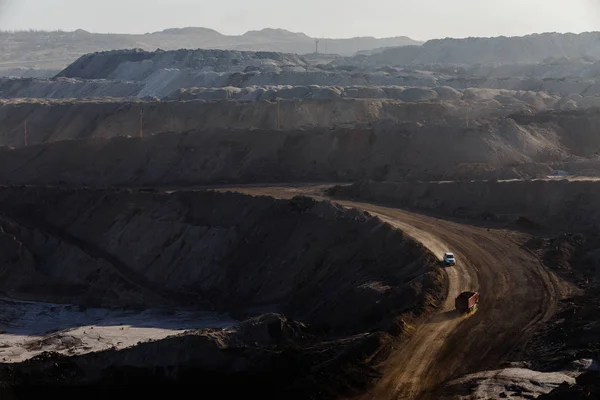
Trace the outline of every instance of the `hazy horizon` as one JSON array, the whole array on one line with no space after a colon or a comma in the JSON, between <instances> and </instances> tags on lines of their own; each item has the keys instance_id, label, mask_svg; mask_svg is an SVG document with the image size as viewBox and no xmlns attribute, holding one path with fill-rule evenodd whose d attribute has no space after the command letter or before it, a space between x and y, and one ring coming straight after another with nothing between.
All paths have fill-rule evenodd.
<instances>
[{"instance_id":1,"label":"hazy horizon","mask_svg":"<svg viewBox=\"0 0 600 400\"><path fill-rule=\"evenodd\" d=\"M85 4L79 0L15 0L0 0L0 30L57 30L72 31L79 29L99 33L143 34L171 28L199 27L210 28L227 35L239 35L248 31L269 28L301 32L313 37L346 38L371 36L376 38L404 36L417 40L451 37L457 38L472 37L517 36L544 32L577 33L600 30L600 2L593 0L572 0L568 5L558 0L529 0L524 4L519 0L456 0L451 3L441 0L400 1L388 0L372 0L368 2L360 0L307 0L282 6L274 0L256 0L251 3L241 0L233 0L217 3L188 0L105 0L101 3Z\"/></svg>"}]
</instances>

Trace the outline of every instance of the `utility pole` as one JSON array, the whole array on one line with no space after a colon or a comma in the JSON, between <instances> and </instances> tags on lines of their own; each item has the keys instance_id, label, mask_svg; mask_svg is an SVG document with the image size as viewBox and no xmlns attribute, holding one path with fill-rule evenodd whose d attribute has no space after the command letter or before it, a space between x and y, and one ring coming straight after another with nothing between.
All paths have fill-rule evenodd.
<instances>
[{"instance_id":1,"label":"utility pole","mask_svg":"<svg viewBox=\"0 0 600 400\"><path fill-rule=\"evenodd\" d=\"M280 102L278 98L277 103L277 130L281 129L280 128Z\"/></svg>"},{"instance_id":2,"label":"utility pole","mask_svg":"<svg viewBox=\"0 0 600 400\"><path fill-rule=\"evenodd\" d=\"M24 127L24 144L26 148L28 145L28 139L27 124L27 120L25 120Z\"/></svg>"},{"instance_id":3,"label":"utility pole","mask_svg":"<svg viewBox=\"0 0 600 400\"><path fill-rule=\"evenodd\" d=\"M142 138L143 138L143 109L144 108L140 109L140 118L139 133L139 137Z\"/></svg>"},{"instance_id":4,"label":"utility pole","mask_svg":"<svg viewBox=\"0 0 600 400\"><path fill-rule=\"evenodd\" d=\"M315 54L318 54L318 49L319 41L320 41L317 37L315 40L316 47Z\"/></svg>"}]
</instances>

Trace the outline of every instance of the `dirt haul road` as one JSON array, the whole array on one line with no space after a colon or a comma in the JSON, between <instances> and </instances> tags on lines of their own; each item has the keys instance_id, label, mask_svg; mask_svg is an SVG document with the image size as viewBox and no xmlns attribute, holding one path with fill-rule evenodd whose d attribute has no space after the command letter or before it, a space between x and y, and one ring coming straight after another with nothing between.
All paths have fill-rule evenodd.
<instances>
[{"instance_id":1,"label":"dirt haul road","mask_svg":"<svg viewBox=\"0 0 600 400\"><path fill-rule=\"evenodd\" d=\"M356 202L335 201L345 206L357 208L378 216L385 221L397 227L421 242L440 258L449 249L457 255L457 266L446 269L449 279L449 291L447 299L437 314L416 328L410 340L396 351L382 367L383 377L365 399L436 399L442 397L435 391L447 380L473 372L494 369L512 353L525 344L530 333L555 312L558 300L568 287L543 268L539 260L510 239L509 232L442 220L397 209ZM318 197L319 187L244 187L227 189L254 195L267 195L280 198L288 198L302 194ZM454 310L454 298L463 290L478 290L481 296L478 310L469 316L460 316Z\"/></svg>"}]
</instances>

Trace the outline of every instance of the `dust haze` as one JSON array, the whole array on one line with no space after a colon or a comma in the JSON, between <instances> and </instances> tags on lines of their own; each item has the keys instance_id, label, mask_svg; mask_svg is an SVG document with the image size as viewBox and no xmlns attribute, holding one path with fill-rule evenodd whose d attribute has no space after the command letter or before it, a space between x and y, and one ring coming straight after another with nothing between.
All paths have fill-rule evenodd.
<instances>
[{"instance_id":1,"label":"dust haze","mask_svg":"<svg viewBox=\"0 0 600 400\"><path fill-rule=\"evenodd\" d=\"M218 3L194 2L181 0L168 2L157 0L144 2L143 8L138 0L105 0L102 4L69 0L6 0L2 19L3 29L20 30L37 29L74 31L80 29L92 32L139 34L173 28L200 26L214 29L226 35L241 35L248 31L260 30L264 28L285 29L292 32L303 32L313 37L344 38L371 36L377 38L407 36L417 40L424 40L448 37L466 37L513 36L546 32L577 33L600 29L597 3L592 0L575 0L567 2L561 0L499 1L456 0L451 2L439 0L409 1L376 0L368 2L361 0L330 0L326 2L315 0L288 4L284 7L271 0L254 1L251 5L241 0ZM144 18L131 18L132 14L140 16ZM208 6L212 13L204 12Z\"/></svg>"},{"instance_id":2,"label":"dust haze","mask_svg":"<svg viewBox=\"0 0 600 400\"><path fill-rule=\"evenodd\" d=\"M285 5L269 1L213 3L209 14L205 2L144 2L144 18L134 18L142 2L127 0L94 3L21 0L1 3L0 68L0 398L33 386L60 393L76 384L82 398L93 398L108 385L153 391L166 386L172 396L187 395L188 385L229 398L354 399L547 399L600 398L600 316L600 40L598 3L587 1L474 2L310 1Z\"/></svg>"},{"instance_id":3,"label":"dust haze","mask_svg":"<svg viewBox=\"0 0 600 400\"><path fill-rule=\"evenodd\" d=\"M10 0L0 0L0 30L2 30L6 29L5 25L8 18L7 13L7 9L9 5L10 5L12 1Z\"/></svg>"}]
</instances>

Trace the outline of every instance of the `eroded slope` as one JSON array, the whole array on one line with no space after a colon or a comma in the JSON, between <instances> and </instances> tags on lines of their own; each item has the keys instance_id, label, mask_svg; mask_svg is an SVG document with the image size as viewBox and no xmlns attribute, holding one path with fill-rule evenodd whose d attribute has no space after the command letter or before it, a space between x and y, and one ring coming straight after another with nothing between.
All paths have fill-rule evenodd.
<instances>
[{"instance_id":1,"label":"eroded slope","mask_svg":"<svg viewBox=\"0 0 600 400\"><path fill-rule=\"evenodd\" d=\"M393 320L382 321L388 309L401 309L422 301L423 282L434 259L421 247L377 219L357 212L347 211L328 203L299 198L291 201L207 192L193 192L166 194L110 190L76 190L7 188L0 191L3 206L2 233L3 255L2 290L11 297L79 303L93 300L97 305L124 306L151 304L188 305L252 315L255 308L278 311L342 331L354 330L366 323L386 330Z\"/></svg>"},{"instance_id":2,"label":"eroded slope","mask_svg":"<svg viewBox=\"0 0 600 400\"><path fill-rule=\"evenodd\" d=\"M51 332L41 332L21 343L1 335L0 389L16 390L30 385L50 387L78 386L86 395L97 394L98 387L126 382L131 386L143 382L170 386L175 391L191 383L220 388L226 395L242 393L326 398L363 392L377 376L375 367L386 358L396 341L390 334L406 337L415 319L433 310L445 295L445 281L434 256L395 228L365 213L302 197L285 200L228 193L190 191L173 193L138 190L68 190L28 187L1 188L0 248L4 258L0 272L2 293L12 297L74 304L73 309L63 305L46 306L1 300L0 319L10 334L23 336L22 312L1 311L4 304L14 311L28 307L81 314L82 307L168 307L174 336L165 339L155 315L156 330L151 335L127 326L141 324L142 315L113 311L119 322L98 319L98 326L70 320L62 330L55 320ZM182 307L225 312L239 320L261 315L231 328L230 320L218 322L227 329L194 329L181 333L181 327L194 326L191 320L174 319ZM123 349L124 342L109 343L126 334L140 338L139 344ZM63 353L43 353L24 363L6 364L25 358L24 350L35 354L45 348ZM95 310L95 316L108 315L106 311ZM96 337L99 342L93 347L88 343ZM146 324L151 323L151 313L146 313ZM90 348L107 350L90 354ZM200 318L196 327L207 326Z\"/></svg>"}]
</instances>

